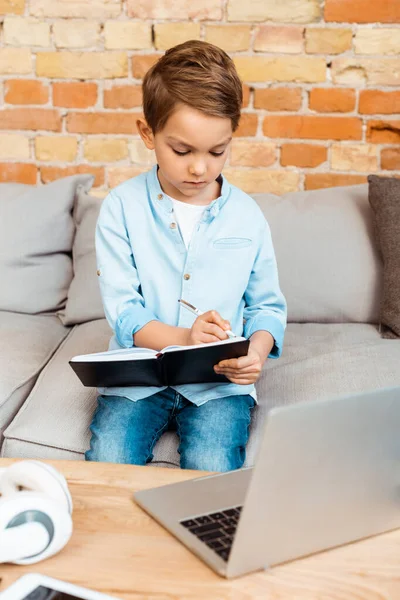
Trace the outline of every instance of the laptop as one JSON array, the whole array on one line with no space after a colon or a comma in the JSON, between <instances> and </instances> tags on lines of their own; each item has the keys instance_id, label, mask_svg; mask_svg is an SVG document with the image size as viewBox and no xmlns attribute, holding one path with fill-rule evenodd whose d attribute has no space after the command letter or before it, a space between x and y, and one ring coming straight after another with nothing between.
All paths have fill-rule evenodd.
<instances>
[{"instance_id":1,"label":"laptop","mask_svg":"<svg viewBox=\"0 0 400 600\"><path fill-rule=\"evenodd\" d=\"M400 527L400 386L326 400L275 408L268 413L255 466L136 492L133 498L139 505L220 575L231 578Z\"/></svg>"}]
</instances>

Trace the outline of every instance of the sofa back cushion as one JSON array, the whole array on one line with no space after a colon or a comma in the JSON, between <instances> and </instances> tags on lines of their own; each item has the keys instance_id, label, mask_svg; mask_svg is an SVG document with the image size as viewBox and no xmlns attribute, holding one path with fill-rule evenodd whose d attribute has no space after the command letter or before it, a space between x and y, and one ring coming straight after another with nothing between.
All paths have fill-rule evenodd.
<instances>
[{"instance_id":1,"label":"sofa back cushion","mask_svg":"<svg viewBox=\"0 0 400 600\"><path fill-rule=\"evenodd\" d=\"M378 323L382 270L382 266L374 236L373 217L368 200L368 184L289 193L279 197L269 194L253 194L270 225L278 265L280 284L288 304L288 322L355 322Z\"/></svg>"},{"instance_id":2,"label":"sofa back cushion","mask_svg":"<svg viewBox=\"0 0 400 600\"><path fill-rule=\"evenodd\" d=\"M80 189L77 193L73 210L73 218L76 230L72 250L74 275L69 288L65 307L57 313L64 325L74 325L98 319L105 318L98 281L95 248L95 229L102 201L101 199L88 194L84 189Z\"/></svg>"},{"instance_id":3,"label":"sofa back cushion","mask_svg":"<svg viewBox=\"0 0 400 600\"><path fill-rule=\"evenodd\" d=\"M76 190L80 186L90 189L94 178L90 175L77 175L58 180L46 185L36 186L10 183L0 185L0 310L32 314L54 312L65 304L68 288L72 278L72 267L71 252L74 233L72 210Z\"/></svg>"}]
</instances>

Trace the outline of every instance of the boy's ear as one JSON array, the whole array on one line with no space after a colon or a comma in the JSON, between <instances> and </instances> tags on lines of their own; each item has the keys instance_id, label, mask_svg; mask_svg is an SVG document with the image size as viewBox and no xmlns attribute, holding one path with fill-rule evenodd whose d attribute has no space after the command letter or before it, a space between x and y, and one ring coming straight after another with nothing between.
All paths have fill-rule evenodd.
<instances>
[{"instance_id":1,"label":"boy's ear","mask_svg":"<svg viewBox=\"0 0 400 600\"><path fill-rule=\"evenodd\" d=\"M136 120L137 127L140 135L147 148L153 150L154 148L154 135L150 127L147 123L146 120L141 118Z\"/></svg>"}]
</instances>

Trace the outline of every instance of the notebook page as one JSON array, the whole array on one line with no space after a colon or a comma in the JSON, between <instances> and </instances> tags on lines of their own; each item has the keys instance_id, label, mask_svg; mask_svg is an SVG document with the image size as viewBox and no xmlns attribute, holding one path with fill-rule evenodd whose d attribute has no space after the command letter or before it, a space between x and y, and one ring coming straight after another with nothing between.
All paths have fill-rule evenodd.
<instances>
[{"instance_id":1,"label":"notebook page","mask_svg":"<svg viewBox=\"0 0 400 600\"><path fill-rule=\"evenodd\" d=\"M102 362L132 360L140 360L152 358L156 359L158 352L151 349L134 347L136 348L129 348L119 349L96 353L75 356L71 360L71 362Z\"/></svg>"}]
</instances>

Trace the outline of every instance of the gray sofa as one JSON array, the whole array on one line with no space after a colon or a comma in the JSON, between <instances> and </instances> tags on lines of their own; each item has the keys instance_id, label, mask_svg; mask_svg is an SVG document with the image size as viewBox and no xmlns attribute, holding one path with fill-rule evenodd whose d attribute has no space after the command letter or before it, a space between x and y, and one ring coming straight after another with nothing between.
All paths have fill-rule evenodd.
<instances>
[{"instance_id":1,"label":"gray sofa","mask_svg":"<svg viewBox=\"0 0 400 600\"><path fill-rule=\"evenodd\" d=\"M96 404L96 390L83 387L67 363L72 356L106 349L111 332L104 318L97 282L94 246L94 229L101 201L88 193L92 182L91 176L74 176L40 187L0 183L0 434L1 456L82 460L89 443L88 427ZM271 227L279 269L281 286L288 302L288 324L282 358L269 360L257 385L259 405L254 412L246 464L254 463L263 420L269 407L400 385L400 341L382 339L379 330L379 312L382 266L375 243L371 211L368 201L368 189L366 185L285 194L281 197L265 194L255 195ZM154 465L179 465L176 433L168 432L156 446Z\"/></svg>"}]
</instances>

